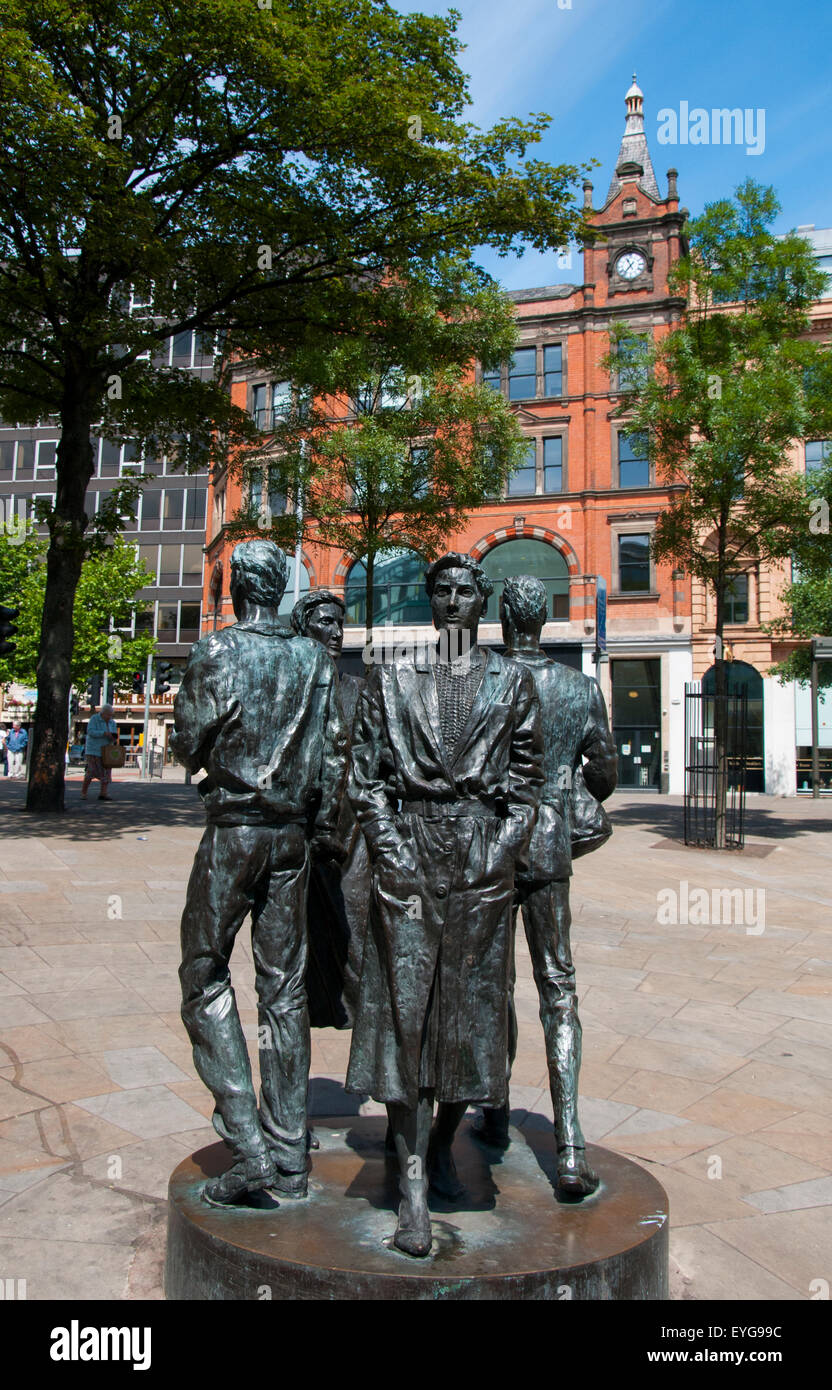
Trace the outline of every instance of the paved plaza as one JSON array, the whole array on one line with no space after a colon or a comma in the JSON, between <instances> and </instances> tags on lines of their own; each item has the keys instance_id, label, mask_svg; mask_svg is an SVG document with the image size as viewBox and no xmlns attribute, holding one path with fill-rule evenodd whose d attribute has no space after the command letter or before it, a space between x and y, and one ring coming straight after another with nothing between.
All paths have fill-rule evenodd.
<instances>
[{"instance_id":1,"label":"paved plaza","mask_svg":"<svg viewBox=\"0 0 832 1390\"><path fill-rule=\"evenodd\" d=\"M749 799L747 849L720 855L679 844L682 811L678 799L618 794L610 801L616 834L602 851L577 863L573 889L573 933L584 1034L583 1121L587 1139L628 1155L656 1174L670 1197L673 1297L684 1299L804 1300L828 1295L832 1265L832 801ZM168 775L150 786L119 774L112 805L79 802L79 773L69 782L67 816L51 821L26 817L24 784L0 780L0 1278L25 1280L28 1299L161 1298L167 1176L181 1158L214 1139L209 1095L195 1076L178 1009L178 923L202 817L197 791ZM511 1091L515 1123L539 1127L551 1116L536 995L524 942L518 942L517 1008L521 1035ZM313 1107L321 1114L355 1107L342 1091L350 1034L313 1032ZM237 946L235 988L247 1034L257 1050L252 960L244 932Z\"/></svg>"}]
</instances>

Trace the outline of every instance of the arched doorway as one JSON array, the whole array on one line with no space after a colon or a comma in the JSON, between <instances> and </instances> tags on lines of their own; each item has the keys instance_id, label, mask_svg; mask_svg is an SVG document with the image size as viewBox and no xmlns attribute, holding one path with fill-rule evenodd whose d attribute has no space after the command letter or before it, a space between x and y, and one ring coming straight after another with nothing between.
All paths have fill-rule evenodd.
<instances>
[{"instance_id":1,"label":"arched doorway","mask_svg":"<svg viewBox=\"0 0 832 1390\"><path fill-rule=\"evenodd\" d=\"M505 541L495 546L484 555L481 561L482 567L494 584L494 596L489 602L489 620L496 620L499 612L499 600L505 579L517 575L531 575L540 579L547 589L547 621L569 621L569 574L566 560L560 551L547 542L536 539L519 538Z\"/></svg>"},{"instance_id":2,"label":"arched doorway","mask_svg":"<svg viewBox=\"0 0 832 1390\"><path fill-rule=\"evenodd\" d=\"M402 548L377 558L374 567L373 600L373 627L426 625L432 622L430 605L425 589L424 573L426 568L426 561L412 550ZM347 575L344 592L347 625L366 626L366 564L362 559L352 565Z\"/></svg>"},{"instance_id":3,"label":"arched doorway","mask_svg":"<svg viewBox=\"0 0 832 1390\"><path fill-rule=\"evenodd\" d=\"M746 768L746 790L752 792L763 792L765 787L764 700L764 685L762 675L750 664L741 661L725 662L726 680L726 690L728 695L745 692L747 701ZM702 690L704 695L715 695L715 669L712 665L705 673L702 679Z\"/></svg>"}]
</instances>

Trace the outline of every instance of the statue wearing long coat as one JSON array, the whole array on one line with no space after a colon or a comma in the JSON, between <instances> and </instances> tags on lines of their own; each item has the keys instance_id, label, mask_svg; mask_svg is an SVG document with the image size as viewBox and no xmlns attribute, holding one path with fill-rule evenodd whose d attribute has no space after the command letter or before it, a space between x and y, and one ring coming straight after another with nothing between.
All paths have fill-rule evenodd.
<instances>
[{"instance_id":1,"label":"statue wearing long coat","mask_svg":"<svg viewBox=\"0 0 832 1390\"><path fill-rule=\"evenodd\" d=\"M399 661L374 668L361 695L353 729L353 761L349 794L371 851L373 889L347 1083L349 1091L369 1093L379 1101L416 1105L421 1086L435 1090L437 1100L503 1103L506 1091L515 863L528 846L543 781L539 704L530 672L490 651L483 652L485 670L451 760L443 747L435 676L430 662Z\"/></svg>"}]
</instances>

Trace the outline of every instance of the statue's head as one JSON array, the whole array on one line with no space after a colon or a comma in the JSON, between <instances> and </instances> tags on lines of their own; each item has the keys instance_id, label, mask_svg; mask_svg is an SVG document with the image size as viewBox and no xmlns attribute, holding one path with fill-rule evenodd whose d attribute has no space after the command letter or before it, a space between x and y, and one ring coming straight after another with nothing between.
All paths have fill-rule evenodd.
<instances>
[{"instance_id":1,"label":"statue's head","mask_svg":"<svg viewBox=\"0 0 832 1390\"><path fill-rule=\"evenodd\" d=\"M239 618L240 605L243 601L266 608L277 609L285 591L288 574L288 563L284 551L270 540L252 540L237 544L231 554L230 591L235 612Z\"/></svg>"},{"instance_id":2,"label":"statue's head","mask_svg":"<svg viewBox=\"0 0 832 1390\"><path fill-rule=\"evenodd\" d=\"M344 601L337 595L325 589L317 589L304 594L294 606L291 616L292 627L299 636L307 636L319 642L335 660L339 657L342 649L345 611Z\"/></svg>"},{"instance_id":3,"label":"statue's head","mask_svg":"<svg viewBox=\"0 0 832 1390\"><path fill-rule=\"evenodd\" d=\"M500 601L500 616L505 643L510 646L512 637L518 633L538 638L546 620L548 608L548 596L545 586L541 580L531 575L511 576L505 580Z\"/></svg>"},{"instance_id":4,"label":"statue's head","mask_svg":"<svg viewBox=\"0 0 832 1390\"><path fill-rule=\"evenodd\" d=\"M434 625L438 630L459 629L476 633L479 622L486 611L488 597L493 591L493 584L477 561L470 555L458 552L449 552L430 565L425 574L427 594L430 600Z\"/></svg>"}]
</instances>

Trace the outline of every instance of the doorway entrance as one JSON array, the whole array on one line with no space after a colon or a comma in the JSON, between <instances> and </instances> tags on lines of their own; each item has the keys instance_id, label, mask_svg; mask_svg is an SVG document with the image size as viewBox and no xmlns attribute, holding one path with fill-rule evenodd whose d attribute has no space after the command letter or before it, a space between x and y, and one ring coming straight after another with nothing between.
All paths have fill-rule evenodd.
<instances>
[{"instance_id":1,"label":"doorway entrance","mask_svg":"<svg viewBox=\"0 0 832 1390\"><path fill-rule=\"evenodd\" d=\"M661 659L621 659L611 660L613 725L618 753L618 785L621 790L659 790L661 765Z\"/></svg>"},{"instance_id":2,"label":"doorway entrance","mask_svg":"<svg viewBox=\"0 0 832 1390\"><path fill-rule=\"evenodd\" d=\"M742 661L726 663L726 693L730 696L745 693L747 704L747 726L745 772L745 790L751 792L765 792L764 688L762 675L751 665ZM715 669L712 665L705 673L702 679L702 691L705 696L715 695Z\"/></svg>"}]
</instances>

